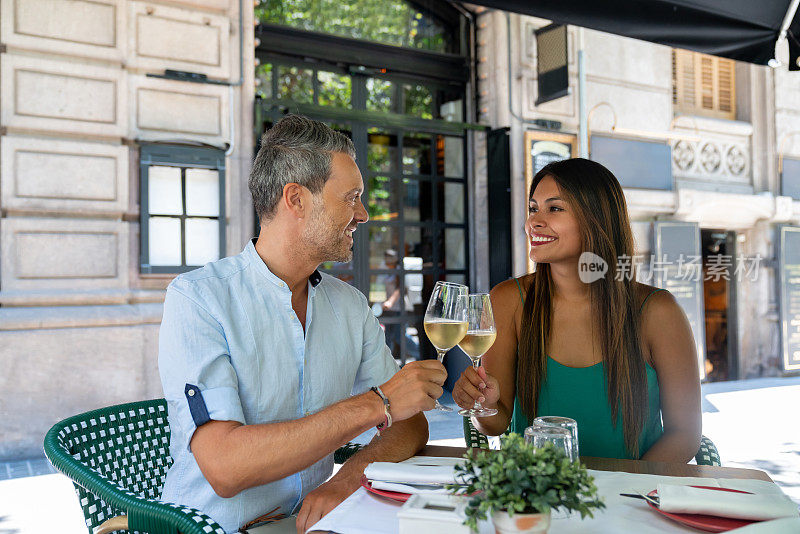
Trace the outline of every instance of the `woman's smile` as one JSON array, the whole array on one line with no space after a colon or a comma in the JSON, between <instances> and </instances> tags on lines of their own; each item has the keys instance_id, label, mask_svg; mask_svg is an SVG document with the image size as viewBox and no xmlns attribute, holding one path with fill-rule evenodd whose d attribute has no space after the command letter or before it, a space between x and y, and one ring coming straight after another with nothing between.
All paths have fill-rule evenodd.
<instances>
[{"instance_id":1,"label":"woman's smile","mask_svg":"<svg viewBox=\"0 0 800 534\"><path fill-rule=\"evenodd\" d=\"M531 246L534 247L545 245L550 243L558 239L558 238L544 234L532 234L530 241Z\"/></svg>"}]
</instances>

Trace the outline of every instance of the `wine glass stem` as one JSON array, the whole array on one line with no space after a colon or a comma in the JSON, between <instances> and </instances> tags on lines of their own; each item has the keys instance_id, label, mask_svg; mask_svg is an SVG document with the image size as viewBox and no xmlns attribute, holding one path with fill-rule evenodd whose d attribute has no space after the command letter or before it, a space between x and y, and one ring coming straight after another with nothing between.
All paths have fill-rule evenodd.
<instances>
[{"instance_id":1,"label":"wine glass stem","mask_svg":"<svg viewBox=\"0 0 800 534\"><path fill-rule=\"evenodd\" d=\"M438 399L435 402L435 408L444 411L448 412L453 410L441 404ZM441 350L437 348L437 358L439 362L443 364L443 360L445 355L447 351L445 350Z\"/></svg>"},{"instance_id":2,"label":"wine glass stem","mask_svg":"<svg viewBox=\"0 0 800 534\"><path fill-rule=\"evenodd\" d=\"M472 360L473 366L476 372L477 373L480 366L481 357ZM476 400L473 407L473 410L479 411L483 411L483 407L480 402Z\"/></svg>"}]
</instances>

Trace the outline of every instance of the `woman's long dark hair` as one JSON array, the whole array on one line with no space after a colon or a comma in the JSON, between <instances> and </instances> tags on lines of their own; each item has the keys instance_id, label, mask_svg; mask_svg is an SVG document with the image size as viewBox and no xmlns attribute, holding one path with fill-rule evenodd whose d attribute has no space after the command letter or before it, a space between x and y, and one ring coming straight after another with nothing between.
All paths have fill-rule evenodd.
<instances>
[{"instance_id":1,"label":"woman's long dark hair","mask_svg":"<svg viewBox=\"0 0 800 534\"><path fill-rule=\"evenodd\" d=\"M590 297L593 321L592 332L597 332L601 341L608 399L614 424L621 408L626 449L635 458L639 457L639 436L646 422L648 402L645 364L641 349L640 325L637 310L633 276L623 276L616 280L618 257L632 258L634 253L633 238L623 191L615 176L601 164L586 159L576 158L548 164L534 176L529 193L530 200L536 187L544 177L551 176L558 185L562 197L579 223L583 252L589 251L603 258L609 267L604 278L590 284ZM547 340L551 332L554 288L549 263L538 264L524 302L517 365L517 390L524 412L530 422L537 414L537 400L546 373L547 357Z\"/></svg>"}]
</instances>

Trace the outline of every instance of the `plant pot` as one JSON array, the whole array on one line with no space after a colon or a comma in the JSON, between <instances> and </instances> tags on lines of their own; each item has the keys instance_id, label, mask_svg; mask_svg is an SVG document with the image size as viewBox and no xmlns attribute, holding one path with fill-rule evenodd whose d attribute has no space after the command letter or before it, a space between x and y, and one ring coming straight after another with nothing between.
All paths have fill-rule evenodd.
<instances>
[{"instance_id":1,"label":"plant pot","mask_svg":"<svg viewBox=\"0 0 800 534\"><path fill-rule=\"evenodd\" d=\"M514 513L513 518L505 511L497 511L492 514L492 521L497 534L546 534L550 525L550 511L543 513Z\"/></svg>"}]
</instances>

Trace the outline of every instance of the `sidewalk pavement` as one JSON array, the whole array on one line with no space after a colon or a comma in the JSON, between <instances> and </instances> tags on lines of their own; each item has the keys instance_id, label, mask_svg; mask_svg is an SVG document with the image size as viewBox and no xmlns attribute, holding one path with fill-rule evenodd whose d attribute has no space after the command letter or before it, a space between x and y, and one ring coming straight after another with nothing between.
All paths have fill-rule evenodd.
<instances>
[{"instance_id":1,"label":"sidewalk pavement","mask_svg":"<svg viewBox=\"0 0 800 534\"><path fill-rule=\"evenodd\" d=\"M800 416L795 410L800 409L800 377L785 378L766 378L729 382L712 383L703 386L703 433L715 443L719 451L723 466L759 469L767 472L788 496L800 504Z\"/></svg>"},{"instance_id":2,"label":"sidewalk pavement","mask_svg":"<svg viewBox=\"0 0 800 534\"><path fill-rule=\"evenodd\" d=\"M724 466L765 470L791 498L800 504L800 425L794 409L800 407L800 377L786 378L768 378L703 385L703 433L717 445ZM61 474L53 474L52 468L41 458L25 461L0 463L0 534L87 534L77 497L70 481ZM458 413L426 412L429 421L431 442L442 445L464 446L462 421ZM371 438L371 433L366 433L356 439L363 443ZM452 400L446 392L443 401L453 407Z\"/></svg>"}]
</instances>

